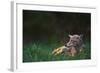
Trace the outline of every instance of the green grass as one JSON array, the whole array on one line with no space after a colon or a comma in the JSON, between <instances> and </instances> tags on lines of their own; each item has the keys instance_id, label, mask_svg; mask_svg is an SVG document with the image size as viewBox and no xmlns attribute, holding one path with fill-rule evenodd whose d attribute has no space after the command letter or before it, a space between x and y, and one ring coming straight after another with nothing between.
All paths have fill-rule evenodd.
<instances>
[{"instance_id":1,"label":"green grass","mask_svg":"<svg viewBox=\"0 0 100 73\"><path fill-rule=\"evenodd\" d=\"M54 61L69 60L77 60L90 59L91 58L91 54L90 49L91 49L90 44L89 42L85 42L85 49L80 53L73 57L63 54L58 54L60 55L55 56L51 54L54 49L59 47L63 45L61 43L53 42L54 43L50 42L40 42L42 43L38 42L33 42L35 43L32 43L28 45L24 45L23 48L24 46L23 51L23 62L33 62L48 61Z\"/></svg>"}]
</instances>

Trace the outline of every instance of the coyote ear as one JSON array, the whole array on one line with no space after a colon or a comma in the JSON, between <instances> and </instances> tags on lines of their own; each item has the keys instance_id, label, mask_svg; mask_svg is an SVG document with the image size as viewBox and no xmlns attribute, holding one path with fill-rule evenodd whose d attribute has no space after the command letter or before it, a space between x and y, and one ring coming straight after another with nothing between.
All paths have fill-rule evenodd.
<instances>
[{"instance_id":1,"label":"coyote ear","mask_svg":"<svg viewBox=\"0 0 100 73\"><path fill-rule=\"evenodd\" d=\"M71 37L73 36L69 34L68 36Z\"/></svg>"},{"instance_id":2,"label":"coyote ear","mask_svg":"<svg viewBox=\"0 0 100 73\"><path fill-rule=\"evenodd\" d=\"M80 36L82 39L83 35L83 34L81 34Z\"/></svg>"}]
</instances>

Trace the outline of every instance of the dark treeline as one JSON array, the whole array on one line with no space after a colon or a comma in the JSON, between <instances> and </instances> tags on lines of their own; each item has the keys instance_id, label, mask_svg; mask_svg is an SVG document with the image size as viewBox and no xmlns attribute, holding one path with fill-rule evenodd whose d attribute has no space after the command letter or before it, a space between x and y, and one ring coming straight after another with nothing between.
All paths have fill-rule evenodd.
<instances>
[{"instance_id":1,"label":"dark treeline","mask_svg":"<svg viewBox=\"0 0 100 73\"><path fill-rule=\"evenodd\" d=\"M66 12L59 12L43 11L39 11L27 10L23 10L23 40L27 42L26 40L46 40L58 38L61 41L67 40L68 34L82 34L84 35L84 39L90 40L91 30L91 14L89 13L82 13Z\"/></svg>"}]
</instances>

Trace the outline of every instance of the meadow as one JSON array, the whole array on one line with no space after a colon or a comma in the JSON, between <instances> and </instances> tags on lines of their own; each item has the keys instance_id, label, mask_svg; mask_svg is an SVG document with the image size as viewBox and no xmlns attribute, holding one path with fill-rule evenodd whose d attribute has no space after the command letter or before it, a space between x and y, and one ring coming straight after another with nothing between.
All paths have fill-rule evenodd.
<instances>
[{"instance_id":1,"label":"meadow","mask_svg":"<svg viewBox=\"0 0 100 73\"><path fill-rule=\"evenodd\" d=\"M54 56L56 55L52 55L52 51L57 48L63 45L63 44L56 42L58 41L55 41L51 42L53 41L43 42L37 41L39 42L33 42L27 45L23 46L23 62L37 62L52 61L57 61L72 60L79 60L90 59L91 57L91 49L90 51L91 47L90 46L90 42L86 41L85 43L85 47L83 51L82 52L78 54L73 57L69 56L65 54L61 54Z\"/></svg>"}]
</instances>

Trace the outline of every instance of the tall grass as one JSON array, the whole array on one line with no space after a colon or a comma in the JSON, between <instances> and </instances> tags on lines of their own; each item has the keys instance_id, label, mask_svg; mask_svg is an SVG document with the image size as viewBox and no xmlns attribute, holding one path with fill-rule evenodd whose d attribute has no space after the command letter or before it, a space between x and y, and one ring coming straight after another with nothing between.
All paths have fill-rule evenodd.
<instances>
[{"instance_id":1,"label":"tall grass","mask_svg":"<svg viewBox=\"0 0 100 73\"><path fill-rule=\"evenodd\" d=\"M63 46L63 44L55 42L51 42L53 41L49 42L35 42L28 45L24 45L23 48L23 62L33 62L48 61L54 61L69 60L77 60L90 59L91 57L91 52L90 48L91 49L90 44L87 40L87 42L85 42L85 46L84 50L80 53L73 57L71 57L65 54L60 54L56 56L52 55L52 51L56 48L61 47L59 46Z\"/></svg>"}]
</instances>

